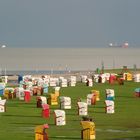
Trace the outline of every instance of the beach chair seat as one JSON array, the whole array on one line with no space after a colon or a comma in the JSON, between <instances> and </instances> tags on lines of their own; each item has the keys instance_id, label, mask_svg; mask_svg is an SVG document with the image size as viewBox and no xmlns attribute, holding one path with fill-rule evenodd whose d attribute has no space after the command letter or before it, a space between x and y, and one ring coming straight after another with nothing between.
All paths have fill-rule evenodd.
<instances>
[{"instance_id":1,"label":"beach chair seat","mask_svg":"<svg viewBox=\"0 0 140 140\"><path fill-rule=\"evenodd\" d=\"M87 75L81 75L81 81L82 83L86 83L87 81Z\"/></svg>"},{"instance_id":2,"label":"beach chair seat","mask_svg":"<svg viewBox=\"0 0 140 140\"><path fill-rule=\"evenodd\" d=\"M136 88L134 92L135 97L140 97L140 88Z\"/></svg>"},{"instance_id":3,"label":"beach chair seat","mask_svg":"<svg viewBox=\"0 0 140 140\"><path fill-rule=\"evenodd\" d=\"M50 94L47 100L47 103L50 105L58 105L58 96L55 94Z\"/></svg>"},{"instance_id":4,"label":"beach chair seat","mask_svg":"<svg viewBox=\"0 0 140 140\"><path fill-rule=\"evenodd\" d=\"M20 99L18 100L24 100L24 88L22 87L18 87L15 89L16 95L16 97Z\"/></svg>"},{"instance_id":5,"label":"beach chair seat","mask_svg":"<svg viewBox=\"0 0 140 140\"><path fill-rule=\"evenodd\" d=\"M115 96L114 89L106 89L106 100L114 100L115 98Z\"/></svg>"},{"instance_id":6,"label":"beach chair seat","mask_svg":"<svg viewBox=\"0 0 140 140\"><path fill-rule=\"evenodd\" d=\"M42 104L42 117L46 118L50 117L50 109L48 104Z\"/></svg>"},{"instance_id":7,"label":"beach chair seat","mask_svg":"<svg viewBox=\"0 0 140 140\"><path fill-rule=\"evenodd\" d=\"M5 88L4 93L4 97L7 99L13 99L14 97L14 95L15 89L10 87L9 88Z\"/></svg>"},{"instance_id":8,"label":"beach chair seat","mask_svg":"<svg viewBox=\"0 0 140 140\"><path fill-rule=\"evenodd\" d=\"M42 107L43 104L47 104L47 98L44 96L37 96L36 101L37 99L37 106L38 108L42 108Z\"/></svg>"},{"instance_id":9,"label":"beach chair seat","mask_svg":"<svg viewBox=\"0 0 140 140\"><path fill-rule=\"evenodd\" d=\"M87 104L90 105L95 105L96 103L96 98L94 94L88 94L87 97Z\"/></svg>"},{"instance_id":10,"label":"beach chair seat","mask_svg":"<svg viewBox=\"0 0 140 140\"><path fill-rule=\"evenodd\" d=\"M66 118L65 111L63 110L54 110L55 116L55 124L59 126L61 125L65 125L66 123Z\"/></svg>"},{"instance_id":11,"label":"beach chair seat","mask_svg":"<svg viewBox=\"0 0 140 140\"><path fill-rule=\"evenodd\" d=\"M47 130L49 127L49 125L47 124L43 124L45 125L39 125L35 127L35 140L50 140L48 138L48 134Z\"/></svg>"},{"instance_id":12,"label":"beach chair seat","mask_svg":"<svg viewBox=\"0 0 140 140\"><path fill-rule=\"evenodd\" d=\"M37 91L37 95L43 95L43 87L42 86L38 86Z\"/></svg>"},{"instance_id":13,"label":"beach chair seat","mask_svg":"<svg viewBox=\"0 0 140 140\"><path fill-rule=\"evenodd\" d=\"M71 109L71 99L72 98L68 97L61 96L60 99L60 108L63 109Z\"/></svg>"},{"instance_id":14,"label":"beach chair seat","mask_svg":"<svg viewBox=\"0 0 140 140\"><path fill-rule=\"evenodd\" d=\"M87 103L83 102L77 102L78 106L78 115L87 115L88 113L88 107Z\"/></svg>"},{"instance_id":15,"label":"beach chair seat","mask_svg":"<svg viewBox=\"0 0 140 140\"><path fill-rule=\"evenodd\" d=\"M24 90L24 100L26 103L30 102L31 98L31 91L29 90Z\"/></svg>"},{"instance_id":16,"label":"beach chair seat","mask_svg":"<svg viewBox=\"0 0 140 140\"><path fill-rule=\"evenodd\" d=\"M6 105L6 99L2 99L4 100L0 100L0 112L6 112L6 108L5 103Z\"/></svg>"},{"instance_id":17,"label":"beach chair seat","mask_svg":"<svg viewBox=\"0 0 140 140\"><path fill-rule=\"evenodd\" d=\"M0 95L2 96L4 93L5 85L1 83L0 84Z\"/></svg>"},{"instance_id":18,"label":"beach chair seat","mask_svg":"<svg viewBox=\"0 0 140 140\"><path fill-rule=\"evenodd\" d=\"M88 78L87 80L87 84L86 82L87 86L92 87L93 86L93 82L91 78Z\"/></svg>"},{"instance_id":19,"label":"beach chair seat","mask_svg":"<svg viewBox=\"0 0 140 140\"><path fill-rule=\"evenodd\" d=\"M109 83L111 84L115 84L114 83L116 79L116 76L114 75L110 75L109 79Z\"/></svg>"},{"instance_id":20,"label":"beach chair seat","mask_svg":"<svg viewBox=\"0 0 140 140\"><path fill-rule=\"evenodd\" d=\"M95 132L95 123L91 121L81 121L82 128L83 128L81 132L81 138L84 140L95 140L96 137Z\"/></svg>"},{"instance_id":21,"label":"beach chair seat","mask_svg":"<svg viewBox=\"0 0 140 140\"><path fill-rule=\"evenodd\" d=\"M105 108L105 112L111 114L115 112L114 109L114 101L109 100L105 100L106 107Z\"/></svg>"},{"instance_id":22,"label":"beach chair seat","mask_svg":"<svg viewBox=\"0 0 140 140\"><path fill-rule=\"evenodd\" d=\"M96 99L96 101L100 101L100 94L99 90L91 90L91 94L92 93L95 95Z\"/></svg>"},{"instance_id":23,"label":"beach chair seat","mask_svg":"<svg viewBox=\"0 0 140 140\"><path fill-rule=\"evenodd\" d=\"M43 84L43 93L46 94L48 93L48 84Z\"/></svg>"},{"instance_id":24,"label":"beach chair seat","mask_svg":"<svg viewBox=\"0 0 140 140\"><path fill-rule=\"evenodd\" d=\"M33 86L33 95L37 95L38 86Z\"/></svg>"},{"instance_id":25,"label":"beach chair seat","mask_svg":"<svg viewBox=\"0 0 140 140\"><path fill-rule=\"evenodd\" d=\"M76 76L70 76L68 83L68 85L72 87L76 86Z\"/></svg>"}]
</instances>

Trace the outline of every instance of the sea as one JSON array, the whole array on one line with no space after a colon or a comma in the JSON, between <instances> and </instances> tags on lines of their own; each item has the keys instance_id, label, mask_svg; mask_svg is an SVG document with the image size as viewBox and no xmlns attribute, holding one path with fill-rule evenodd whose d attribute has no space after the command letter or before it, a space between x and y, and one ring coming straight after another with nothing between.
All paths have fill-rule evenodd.
<instances>
[{"instance_id":1,"label":"sea","mask_svg":"<svg viewBox=\"0 0 140 140\"><path fill-rule=\"evenodd\" d=\"M123 66L127 66L129 68L140 68L140 48L108 48L110 47L102 48L91 48L81 47L83 48L77 47L71 47L67 48L63 47L55 48L27 48L29 47L23 48L13 48L8 47L4 48L0 48L0 74L42 74L46 73L50 74L57 73L61 73L75 71L93 71L97 69L97 68L102 69L100 68L104 67L104 69L110 69L123 68Z\"/></svg>"}]
</instances>

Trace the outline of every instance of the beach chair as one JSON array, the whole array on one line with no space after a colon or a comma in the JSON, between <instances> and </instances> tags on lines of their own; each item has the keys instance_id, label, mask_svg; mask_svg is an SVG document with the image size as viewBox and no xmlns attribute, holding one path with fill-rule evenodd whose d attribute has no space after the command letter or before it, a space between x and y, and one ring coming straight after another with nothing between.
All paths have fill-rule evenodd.
<instances>
[{"instance_id":1,"label":"beach chair","mask_svg":"<svg viewBox=\"0 0 140 140\"><path fill-rule=\"evenodd\" d=\"M24 90L24 100L26 103L30 102L31 98L31 91L29 90Z\"/></svg>"},{"instance_id":2,"label":"beach chair","mask_svg":"<svg viewBox=\"0 0 140 140\"><path fill-rule=\"evenodd\" d=\"M37 86L41 86L42 87L44 83L44 80L40 78L39 77L37 84Z\"/></svg>"},{"instance_id":3,"label":"beach chair","mask_svg":"<svg viewBox=\"0 0 140 140\"><path fill-rule=\"evenodd\" d=\"M33 90L33 95L37 95L38 86L33 86L32 92Z\"/></svg>"},{"instance_id":4,"label":"beach chair","mask_svg":"<svg viewBox=\"0 0 140 140\"><path fill-rule=\"evenodd\" d=\"M83 128L81 132L81 139L86 140L95 140L96 139L95 130L95 123L91 121L81 121L82 128Z\"/></svg>"},{"instance_id":5,"label":"beach chair","mask_svg":"<svg viewBox=\"0 0 140 140\"><path fill-rule=\"evenodd\" d=\"M51 87L55 87L56 85L56 79L54 78L50 78L49 80L49 84Z\"/></svg>"},{"instance_id":6,"label":"beach chair","mask_svg":"<svg viewBox=\"0 0 140 140\"><path fill-rule=\"evenodd\" d=\"M16 96L14 96L15 92L15 90L16 89L12 88L8 87L10 88L5 88L4 93L4 97L7 99L12 99Z\"/></svg>"},{"instance_id":7,"label":"beach chair","mask_svg":"<svg viewBox=\"0 0 140 140\"><path fill-rule=\"evenodd\" d=\"M63 109L71 109L71 99L72 98L68 97L61 96L60 99L60 108Z\"/></svg>"},{"instance_id":8,"label":"beach chair","mask_svg":"<svg viewBox=\"0 0 140 140\"><path fill-rule=\"evenodd\" d=\"M60 94L60 87L58 86L56 87L54 87L54 92L56 96L59 96Z\"/></svg>"},{"instance_id":9,"label":"beach chair","mask_svg":"<svg viewBox=\"0 0 140 140\"><path fill-rule=\"evenodd\" d=\"M55 118L55 125L61 126L59 125L65 125L66 124L66 120L65 111L63 110L54 110Z\"/></svg>"},{"instance_id":10,"label":"beach chair","mask_svg":"<svg viewBox=\"0 0 140 140\"><path fill-rule=\"evenodd\" d=\"M38 86L37 89L37 95L43 95L43 87L42 86Z\"/></svg>"},{"instance_id":11,"label":"beach chair","mask_svg":"<svg viewBox=\"0 0 140 140\"><path fill-rule=\"evenodd\" d=\"M61 79L60 80L60 86L63 87L67 87L68 82L67 79L63 78Z\"/></svg>"},{"instance_id":12,"label":"beach chair","mask_svg":"<svg viewBox=\"0 0 140 140\"><path fill-rule=\"evenodd\" d=\"M81 75L81 81L82 83L86 83L87 81L87 75Z\"/></svg>"},{"instance_id":13,"label":"beach chair","mask_svg":"<svg viewBox=\"0 0 140 140\"><path fill-rule=\"evenodd\" d=\"M42 108L43 103L44 104L47 104L47 100L45 96L38 96L36 97L37 103L37 108Z\"/></svg>"},{"instance_id":14,"label":"beach chair","mask_svg":"<svg viewBox=\"0 0 140 140\"><path fill-rule=\"evenodd\" d=\"M1 97L4 93L5 86L1 84L0 85L0 95Z\"/></svg>"},{"instance_id":15,"label":"beach chair","mask_svg":"<svg viewBox=\"0 0 140 140\"><path fill-rule=\"evenodd\" d=\"M46 94L48 93L48 84L43 84L43 93Z\"/></svg>"},{"instance_id":16,"label":"beach chair","mask_svg":"<svg viewBox=\"0 0 140 140\"><path fill-rule=\"evenodd\" d=\"M99 77L98 82L101 83L105 83L106 81L106 75L104 74L100 74Z\"/></svg>"},{"instance_id":17,"label":"beach chair","mask_svg":"<svg viewBox=\"0 0 140 140\"><path fill-rule=\"evenodd\" d=\"M136 88L134 93L135 97L140 97L140 88Z\"/></svg>"},{"instance_id":18,"label":"beach chair","mask_svg":"<svg viewBox=\"0 0 140 140\"><path fill-rule=\"evenodd\" d=\"M116 77L115 75L110 75L109 80L109 84L114 84Z\"/></svg>"},{"instance_id":19,"label":"beach chair","mask_svg":"<svg viewBox=\"0 0 140 140\"><path fill-rule=\"evenodd\" d=\"M93 82L92 79L88 78L87 81L87 86L92 87L93 86Z\"/></svg>"},{"instance_id":20,"label":"beach chair","mask_svg":"<svg viewBox=\"0 0 140 140\"><path fill-rule=\"evenodd\" d=\"M130 73L123 73L123 79L127 81L132 81L132 74Z\"/></svg>"},{"instance_id":21,"label":"beach chair","mask_svg":"<svg viewBox=\"0 0 140 140\"><path fill-rule=\"evenodd\" d=\"M8 76L1 76L2 82L6 84L8 83Z\"/></svg>"},{"instance_id":22,"label":"beach chair","mask_svg":"<svg viewBox=\"0 0 140 140\"><path fill-rule=\"evenodd\" d=\"M77 102L78 106L78 115L83 115L83 116L88 114L88 107L87 103L83 102Z\"/></svg>"},{"instance_id":23,"label":"beach chair","mask_svg":"<svg viewBox=\"0 0 140 140\"><path fill-rule=\"evenodd\" d=\"M114 109L114 101L109 100L105 100L106 107L105 108L105 112L111 114L115 112Z\"/></svg>"},{"instance_id":24,"label":"beach chair","mask_svg":"<svg viewBox=\"0 0 140 140\"><path fill-rule=\"evenodd\" d=\"M99 81L99 74L94 74L93 76L94 82L98 83Z\"/></svg>"},{"instance_id":25,"label":"beach chair","mask_svg":"<svg viewBox=\"0 0 140 140\"><path fill-rule=\"evenodd\" d=\"M115 100L115 96L114 89L108 89L104 90L106 91L106 100Z\"/></svg>"},{"instance_id":26,"label":"beach chair","mask_svg":"<svg viewBox=\"0 0 140 140\"><path fill-rule=\"evenodd\" d=\"M90 105L95 105L96 103L96 96L93 94L88 94L87 97L87 104Z\"/></svg>"},{"instance_id":27,"label":"beach chair","mask_svg":"<svg viewBox=\"0 0 140 140\"><path fill-rule=\"evenodd\" d=\"M5 103L6 105L6 99L2 99L4 100L0 100L0 112L6 112L6 108Z\"/></svg>"},{"instance_id":28,"label":"beach chair","mask_svg":"<svg viewBox=\"0 0 140 140\"><path fill-rule=\"evenodd\" d=\"M35 127L35 140L50 140L48 139L48 135L47 132L48 134L47 129L49 128L48 124L43 124L45 125L39 125Z\"/></svg>"},{"instance_id":29,"label":"beach chair","mask_svg":"<svg viewBox=\"0 0 140 140\"><path fill-rule=\"evenodd\" d=\"M48 98L47 101L48 104L51 105L58 105L58 96L54 94L51 93Z\"/></svg>"},{"instance_id":30,"label":"beach chair","mask_svg":"<svg viewBox=\"0 0 140 140\"><path fill-rule=\"evenodd\" d=\"M76 86L76 76L71 76L68 83L70 84L68 85L72 87Z\"/></svg>"},{"instance_id":31,"label":"beach chair","mask_svg":"<svg viewBox=\"0 0 140 140\"><path fill-rule=\"evenodd\" d=\"M16 97L20 99L18 100L24 100L24 88L22 87L18 87L15 89L16 95Z\"/></svg>"},{"instance_id":32,"label":"beach chair","mask_svg":"<svg viewBox=\"0 0 140 140\"><path fill-rule=\"evenodd\" d=\"M50 115L50 109L48 104L42 104L42 117L44 118L48 118Z\"/></svg>"},{"instance_id":33,"label":"beach chair","mask_svg":"<svg viewBox=\"0 0 140 140\"><path fill-rule=\"evenodd\" d=\"M136 74L134 74L133 79L134 77L134 82L140 82L140 73Z\"/></svg>"},{"instance_id":34,"label":"beach chair","mask_svg":"<svg viewBox=\"0 0 140 140\"><path fill-rule=\"evenodd\" d=\"M100 94L99 90L91 90L91 93L95 95L96 101L100 101Z\"/></svg>"}]
</instances>

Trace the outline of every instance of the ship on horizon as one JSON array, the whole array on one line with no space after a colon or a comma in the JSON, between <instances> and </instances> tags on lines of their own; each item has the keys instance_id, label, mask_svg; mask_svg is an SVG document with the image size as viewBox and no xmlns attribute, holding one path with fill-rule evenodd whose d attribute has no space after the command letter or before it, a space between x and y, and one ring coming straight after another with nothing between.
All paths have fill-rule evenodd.
<instances>
[{"instance_id":1,"label":"ship on horizon","mask_svg":"<svg viewBox=\"0 0 140 140\"><path fill-rule=\"evenodd\" d=\"M111 43L110 42L109 47L114 48L128 48L129 44L126 42L124 43L120 45L119 45L115 43L116 44Z\"/></svg>"}]
</instances>

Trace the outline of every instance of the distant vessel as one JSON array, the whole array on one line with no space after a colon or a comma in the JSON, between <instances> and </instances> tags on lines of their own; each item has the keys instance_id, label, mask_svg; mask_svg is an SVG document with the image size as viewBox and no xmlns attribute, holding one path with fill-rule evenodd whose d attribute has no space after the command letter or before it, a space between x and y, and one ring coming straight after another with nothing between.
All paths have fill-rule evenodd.
<instances>
[{"instance_id":1,"label":"distant vessel","mask_svg":"<svg viewBox=\"0 0 140 140\"><path fill-rule=\"evenodd\" d=\"M2 45L1 48L6 48L6 45Z\"/></svg>"},{"instance_id":2,"label":"distant vessel","mask_svg":"<svg viewBox=\"0 0 140 140\"><path fill-rule=\"evenodd\" d=\"M111 43L110 42L109 47L114 48L128 48L129 44L126 42L121 45Z\"/></svg>"}]
</instances>

